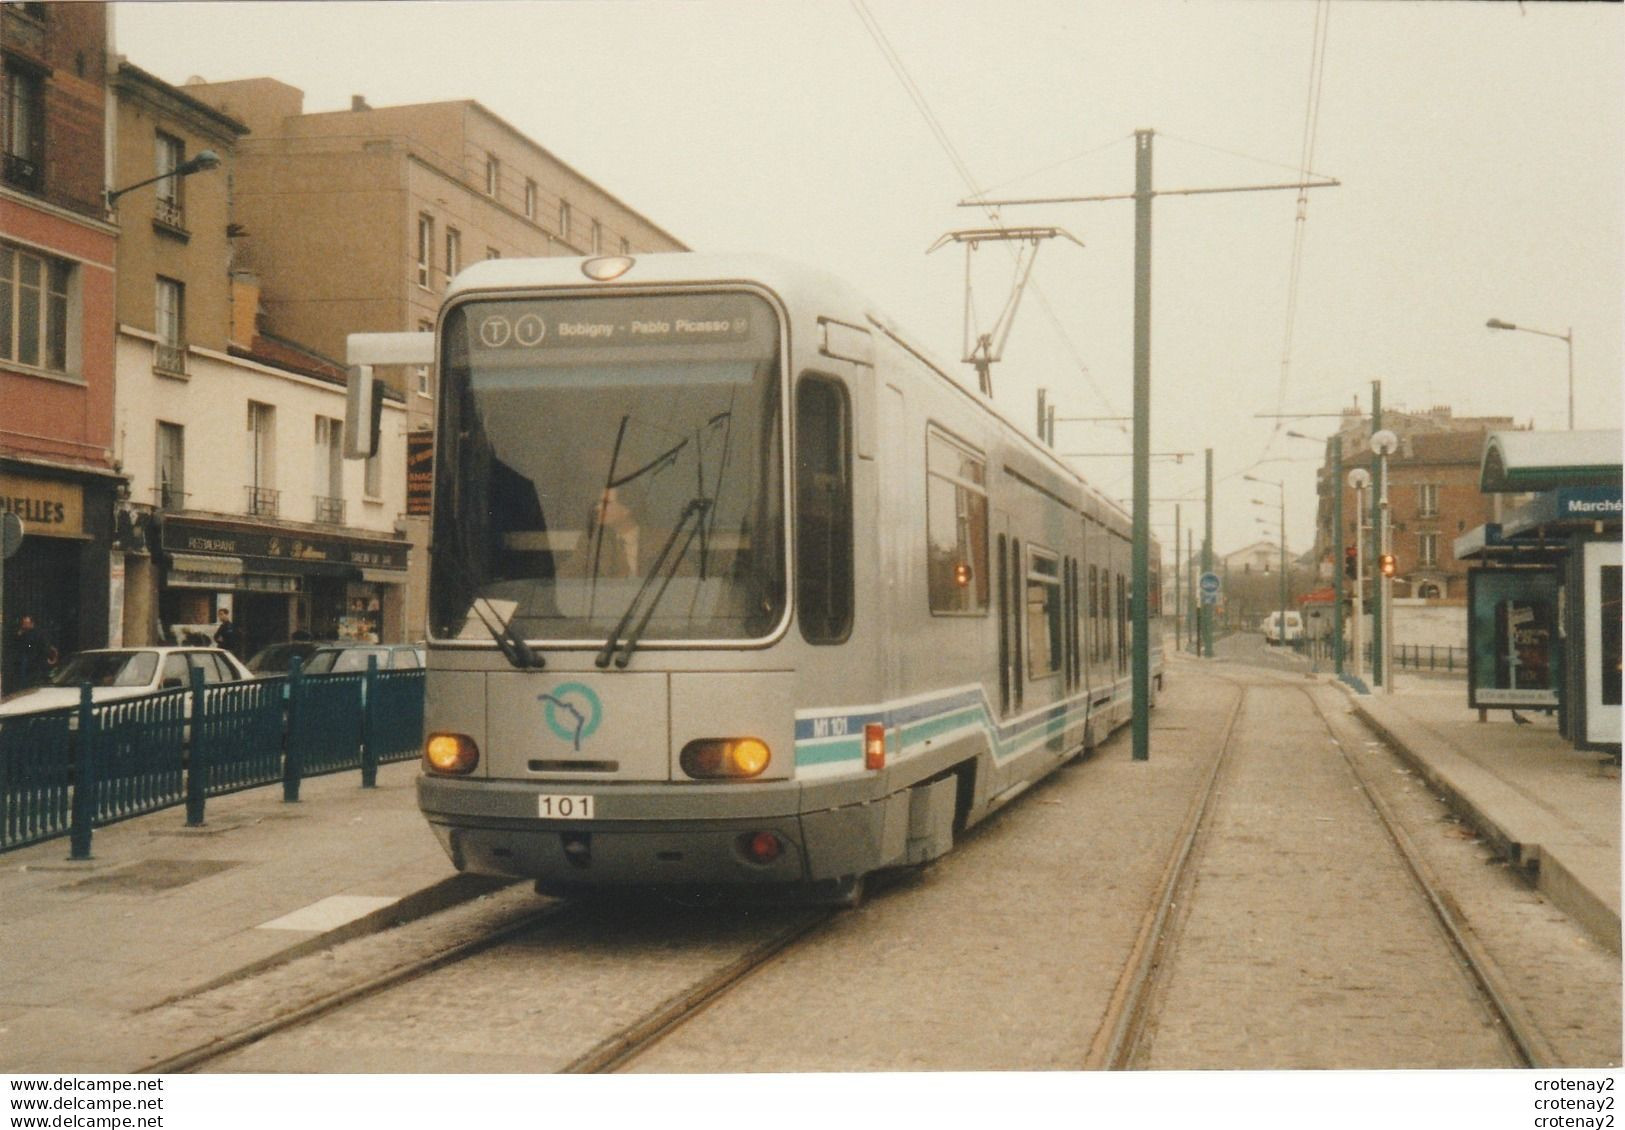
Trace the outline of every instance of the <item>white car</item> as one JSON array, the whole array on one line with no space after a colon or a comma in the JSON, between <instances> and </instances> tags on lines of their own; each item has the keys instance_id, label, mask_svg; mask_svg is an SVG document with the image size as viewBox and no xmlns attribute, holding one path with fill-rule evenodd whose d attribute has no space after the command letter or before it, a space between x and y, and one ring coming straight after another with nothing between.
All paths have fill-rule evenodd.
<instances>
[{"instance_id":1,"label":"white car","mask_svg":"<svg viewBox=\"0 0 1625 1130\"><path fill-rule=\"evenodd\" d=\"M1280 629L1281 611L1268 613L1263 624L1263 630L1266 642L1273 645L1284 642L1290 643L1303 639L1303 622L1300 612L1288 610L1285 614L1285 625L1284 640Z\"/></svg>"},{"instance_id":2,"label":"white car","mask_svg":"<svg viewBox=\"0 0 1625 1130\"><path fill-rule=\"evenodd\" d=\"M98 703L140 696L162 690L188 688L191 684L191 668L200 668L206 684L248 680L257 677L233 655L223 649L190 647L144 647L88 650L75 655L57 668L46 685L23 691L0 703L0 717L51 710L78 705L81 683L90 683L92 700Z\"/></svg>"}]
</instances>

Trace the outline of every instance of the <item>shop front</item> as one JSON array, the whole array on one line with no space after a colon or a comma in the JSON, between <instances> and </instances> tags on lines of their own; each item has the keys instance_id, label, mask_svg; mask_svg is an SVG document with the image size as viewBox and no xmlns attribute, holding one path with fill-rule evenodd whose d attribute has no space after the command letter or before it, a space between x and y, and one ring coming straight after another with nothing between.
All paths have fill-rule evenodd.
<instances>
[{"instance_id":1,"label":"shop front","mask_svg":"<svg viewBox=\"0 0 1625 1130\"><path fill-rule=\"evenodd\" d=\"M229 609L244 638L239 650L245 658L265 646L306 634L311 638L400 642L409 546L405 541L200 518L166 516L161 522L159 615L166 639L182 640L189 635L212 635L221 608Z\"/></svg>"},{"instance_id":2,"label":"shop front","mask_svg":"<svg viewBox=\"0 0 1625 1130\"><path fill-rule=\"evenodd\" d=\"M88 473L21 461L0 460L0 510L14 513L21 520L25 535L16 553L5 562L4 587L0 600L7 637L14 636L22 616L30 617L62 655L107 644L109 624L109 568L114 500L119 479L111 474ZM15 675L9 668L0 675L0 689L9 689Z\"/></svg>"}]
</instances>

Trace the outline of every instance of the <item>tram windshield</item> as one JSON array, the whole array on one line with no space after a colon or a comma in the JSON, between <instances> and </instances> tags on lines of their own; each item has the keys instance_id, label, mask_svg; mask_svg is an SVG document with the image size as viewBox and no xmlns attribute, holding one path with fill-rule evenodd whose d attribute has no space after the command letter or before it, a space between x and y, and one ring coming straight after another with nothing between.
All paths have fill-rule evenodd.
<instances>
[{"instance_id":1,"label":"tram windshield","mask_svg":"<svg viewBox=\"0 0 1625 1130\"><path fill-rule=\"evenodd\" d=\"M519 639L602 644L629 635L634 641L751 639L770 634L785 612L785 573L778 320L766 301L746 293L688 293L576 298L508 298L465 302L447 313L442 334L441 399L437 442L430 614L433 634L440 639L491 640L496 619Z\"/></svg>"}]
</instances>

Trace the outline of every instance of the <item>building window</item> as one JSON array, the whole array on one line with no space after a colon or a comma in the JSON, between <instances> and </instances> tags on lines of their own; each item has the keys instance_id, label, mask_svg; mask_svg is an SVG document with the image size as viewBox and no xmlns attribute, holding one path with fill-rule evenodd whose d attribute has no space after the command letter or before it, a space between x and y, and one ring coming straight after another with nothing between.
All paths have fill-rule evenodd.
<instances>
[{"instance_id":1,"label":"building window","mask_svg":"<svg viewBox=\"0 0 1625 1130\"><path fill-rule=\"evenodd\" d=\"M990 589L987 572L988 512L984 457L933 430L928 436L927 489L928 589L930 610L936 614L983 613L988 608Z\"/></svg>"},{"instance_id":2,"label":"building window","mask_svg":"<svg viewBox=\"0 0 1625 1130\"><path fill-rule=\"evenodd\" d=\"M432 218L427 214L420 214L418 218L417 239L417 282L420 287L430 287L432 247L434 242L434 226Z\"/></svg>"},{"instance_id":3,"label":"building window","mask_svg":"<svg viewBox=\"0 0 1625 1130\"><path fill-rule=\"evenodd\" d=\"M369 499L382 499L382 462L381 453L376 451L364 460L364 496Z\"/></svg>"},{"instance_id":4,"label":"building window","mask_svg":"<svg viewBox=\"0 0 1625 1130\"><path fill-rule=\"evenodd\" d=\"M416 366L414 377L417 395L426 397L431 395L429 365ZM419 332L432 333L434 328L432 321L426 320L419 320L418 327Z\"/></svg>"},{"instance_id":5,"label":"building window","mask_svg":"<svg viewBox=\"0 0 1625 1130\"><path fill-rule=\"evenodd\" d=\"M155 184L155 217L159 222L175 228L184 228L184 216L181 197L181 186L183 179L172 175L177 167L184 163L184 144L181 139L160 132L156 135L155 152L155 173L163 178Z\"/></svg>"},{"instance_id":6,"label":"building window","mask_svg":"<svg viewBox=\"0 0 1625 1130\"><path fill-rule=\"evenodd\" d=\"M69 293L75 267L69 262L31 253L10 245L0 244L0 360L55 372L67 372L68 350Z\"/></svg>"},{"instance_id":7,"label":"building window","mask_svg":"<svg viewBox=\"0 0 1625 1130\"><path fill-rule=\"evenodd\" d=\"M526 179L524 189L524 214L527 219L535 220L537 212L538 186L534 180Z\"/></svg>"},{"instance_id":8,"label":"building window","mask_svg":"<svg viewBox=\"0 0 1625 1130\"><path fill-rule=\"evenodd\" d=\"M249 464L247 470L247 514L274 516L278 513L278 492L275 487L275 409L272 405L249 401L247 407L247 422L248 442L246 447Z\"/></svg>"},{"instance_id":9,"label":"building window","mask_svg":"<svg viewBox=\"0 0 1625 1130\"><path fill-rule=\"evenodd\" d=\"M447 227L445 238L445 271L448 282L455 276L460 269L461 250L460 245L460 232L456 229Z\"/></svg>"},{"instance_id":10,"label":"building window","mask_svg":"<svg viewBox=\"0 0 1625 1130\"><path fill-rule=\"evenodd\" d=\"M0 94L0 148L3 152L3 179L7 183L29 191L41 190L44 159L43 78L35 72L16 67L8 59L3 72L4 87Z\"/></svg>"},{"instance_id":11,"label":"building window","mask_svg":"<svg viewBox=\"0 0 1625 1130\"><path fill-rule=\"evenodd\" d=\"M488 246L486 249L486 254L485 256L487 260L501 259L501 251L497 248Z\"/></svg>"},{"instance_id":12,"label":"building window","mask_svg":"<svg viewBox=\"0 0 1625 1130\"><path fill-rule=\"evenodd\" d=\"M630 247L629 240L623 237L619 241L619 253L623 256L630 255Z\"/></svg>"},{"instance_id":13,"label":"building window","mask_svg":"<svg viewBox=\"0 0 1625 1130\"><path fill-rule=\"evenodd\" d=\"M493 198L497 197L500 181L500 160L493 154L487 154L485 172L486 181L485 190L486 194Z\"/></svg>"},{"instance_id":14,"label":"building window","mask_svg":"<svg viewBox=\"0 0 1625 1130\"><path fill-rule=\"evenodd\" d=\"M182 425L160 421L157 424L156 447L157 455L155 504L161 511L185 509L186 493L184 487L184 429Z\"/></svg>"},{"instance_id":15,"label":"building window","mask_svg":"<svg viewBox=\"0 0 1625 1130\"><path fill-rule=\"evenodd\" d=\"M591 253L595 255L601 254L602 250L602 227L600 221L594 220L591 225Z\"/></svg>"},{"instance_id":16,"label":"building window","mask_svg":"<svg viewBox=\"0 0 1625 1130\"><path fill-rule=\"evenodd\" d=\"M572 212L570 203L566 200L561 199L559 206L558 224L559 228L559 239L567 243L570 238Z\"/></svg>"},{"instance_id":17,"label":"building window","mask_svg":"<svg viewBox=\"0 0 1625 1130\"><path fill-rule=\"evenodd\" d=\"M184 285L176 280L159 277L156 282L155 297L155 331L156 338L154 369L165 374L186 374L186 349L184 333Z\"/></svg>"},{"instance_id":18,"label":"building window","mask_svg":"<svg viewBox=\"0 0 1625 1130\"><path fill-rule=\"evenodd\" d=\"M1418 484L1418 517L1436 517L1438 513L1439 488L1437 484Z\"/></svg>"},{"instance_id":19,"label":"building window","mask_svg":"<svg viewBox=\"0 0 1625 1130\"><path fill-rule=\"evenodd\" d=\"M1438 565L1438 543L1439 535L1435 532L1418 533L1418 564L1422 567L1434 567Z\"/></svg>"},{"instance_id":20,"label":"building window","mask_svg":"<svg viewBox=\"0 0 1625 1130\"><path fill-rule=\"evenodd\" d=\"M343 478L343 420L317 415L315 419L315 467L312 481L318 489L314 497L314 520L318 522L340 524L344 522Z\"/></svg>"}]
</instances>

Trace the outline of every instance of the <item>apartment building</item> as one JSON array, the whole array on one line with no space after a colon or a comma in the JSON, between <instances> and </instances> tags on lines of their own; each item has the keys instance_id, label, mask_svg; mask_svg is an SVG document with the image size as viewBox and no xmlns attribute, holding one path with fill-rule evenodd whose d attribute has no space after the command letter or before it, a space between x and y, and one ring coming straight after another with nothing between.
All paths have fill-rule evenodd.
<instances>
[{"instance_id":1,"label":"apartment building","mask_svg":"<svg viewBox=\"0 0 1625 1130\"><path fill-rule=\"evenodd\" d=\"M681 242L477 102L460 101L373 108L357 96L346 110L306 113L302 91L268 77L228 82L188 82L184 93L246 124L250 131L239 143L233 173L233 218L247 232L236 244L238 266L258 278L267 325L329 357L343 358L348 333L430 330L450 278L476 258L686 251ZM434 373L424 368L379 372L404 397L405 417L397 430L425 436L433 430ZM416 632L426 623L427 568L423 553L412 555L406 623ZM404 527L413 546L427 545L428 520L409 514Z\"/></svg>"},{"instance_id":2,"label":"apartment building","mask_svg":"<svg viewBox=\"0 0 1625 1130\"><path fill-rule=\"evenodd\" d=\"M129 484L117 510L124 584L112 587L125 643L147 643L211 629L221 608L230 608L247 639L244 654L303 629L318 637L402 639L409 545L399 524L404 508L403 402L397 395L387 406L382 451L363 465L342 459L346 374L341 363L264 325L258 280L240 265L242 243L252 231L236 217L232 192L244 123L123 60L110 78L116 107L115 184L132 186L113 201L118 225L116 453Z\"/></svg>"},{"instance_id":3,"label":"apartment building","mask_svg":"<svg viewBox=\"0 0 1625 1130\"><path fill-rule=\"evenodd\" d=\"M115 465L113 329L115 228L107 219L104 205L108 15L103 4L8 3L0 6L0 237L0 508L18 514L26 533L19 551L5 563L0 619L9 637L23 614L32 617L63 651L103 644L108 638L114 502L121 480ZM0 690L7 689L9 670L0 673Z\"/></svg>"},{"instance_id":4,"label":"apartment building","mask_svg":"<svg viewBox=\"0 0 1625 1130\"><path fill-rule=\"evenodd\" d=\"M1399 438L1399 449L1388 461L1392 553L1396 559L1395 595L1455 604L1465 601L1467 564L1454 559L1452 544L1460 533L1494 519L1495 498L1478 492L1480 461L1487 433L1515 428L1511 417L1457 417L1447 405L1416 413L1386 410L1381 425ZM1375 480L1377 462L1370 449L1370 417L1351 407L1344 411L1338 434L1342 443L1342 480L1334 483L1330 439L1325 462L1317 473L1318 494L1316 557L1331 568L1333 489L1341 490L1345 546L1354 546L1363 527L1366 531L1367 576L1371 576L1370 491L1366 493L1366 511L1358 514L1355 493L1346 480L1350 469L1365 467Z\"/></svg>"}]
</instances>

